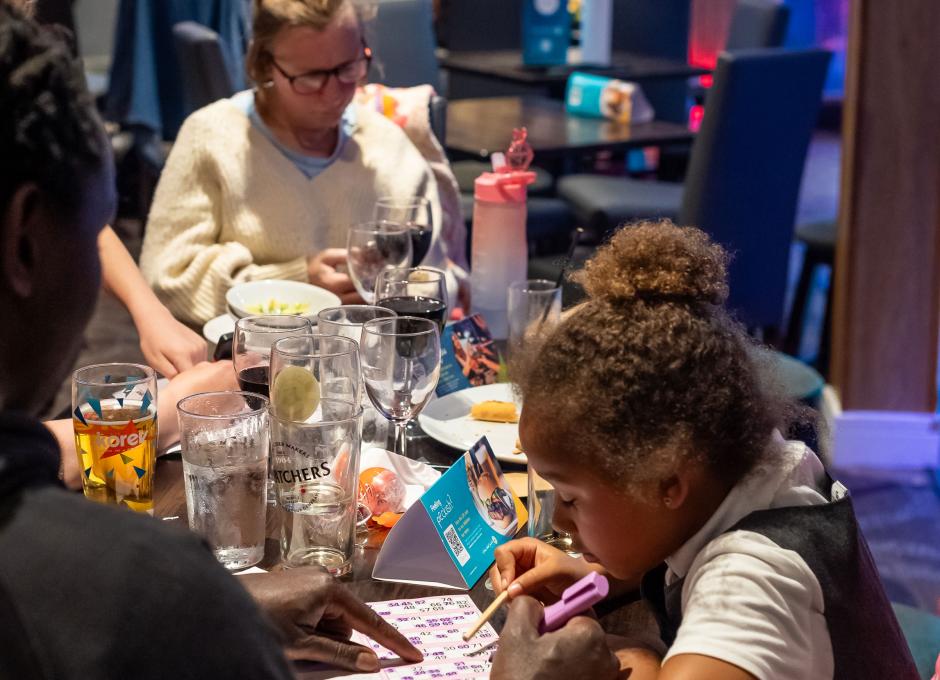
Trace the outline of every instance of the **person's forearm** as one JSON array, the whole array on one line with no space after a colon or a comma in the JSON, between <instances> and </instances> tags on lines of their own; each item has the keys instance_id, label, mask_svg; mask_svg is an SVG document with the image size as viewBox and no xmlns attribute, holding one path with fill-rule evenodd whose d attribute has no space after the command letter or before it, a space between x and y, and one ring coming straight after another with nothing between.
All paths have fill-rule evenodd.
<instances>
[{"instance_id":1,"label":"person's forearm","mask_svg":"<svg viewBox=\"0 0 940 680\"><path fill-rule=\"evenodd\" d=\"M127 249L110 226L105 226L98 238L99 253L102 265L102 280L105 288L115 296L128 310L135 321L143 315L150 313L155 309L162 309L163 305L147 283Z\"/></svg>"}]
</instances>

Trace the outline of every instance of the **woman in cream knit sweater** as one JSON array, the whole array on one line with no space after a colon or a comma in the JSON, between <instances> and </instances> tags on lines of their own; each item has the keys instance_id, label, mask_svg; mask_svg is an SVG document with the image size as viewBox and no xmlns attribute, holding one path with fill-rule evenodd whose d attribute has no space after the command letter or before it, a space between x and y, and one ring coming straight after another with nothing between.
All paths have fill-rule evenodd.
<instances>
[{"instance_id":1,"label":"woman in cream knit sweater","mask_svg":"<svg viewBox=\"0 0 940 680\"><path fill-rule=\"evenodd\" d=\"M307 281L336 292L346 303L359 299L344 268L346 235L350 226L371 219L377 198L425 196L431 201L434 226L433 242L424 263L450 270L452 293L465 273L450 260L442 234L442 216L437 183L428 163L399 126L369 108L351 103L358 83L364 80L371 56L363 37L361 25L349 0L254 0L254 38L247 57L249 74L260 88L212 104L192 114L183 124L160 179L149 218L141 259L141 270L157 294L180 320L199 325L225 310L225 293L233 284L249 280L278 278Z\"/></svg>"}]
</instances>

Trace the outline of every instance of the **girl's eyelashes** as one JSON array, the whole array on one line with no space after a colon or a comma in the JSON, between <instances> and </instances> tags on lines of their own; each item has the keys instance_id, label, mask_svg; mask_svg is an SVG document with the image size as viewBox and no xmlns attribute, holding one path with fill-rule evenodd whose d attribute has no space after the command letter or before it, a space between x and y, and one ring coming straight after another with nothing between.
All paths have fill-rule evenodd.
<instances>
[{"instance_id":1,"label":"girl's eyelashes","mask_svg":"<svg viewBox=\"0 0 940 680\"><path fill-rule=\"evenodd\" d=\"M576 503L575 499L566 499L559 494L557 498L562 505L569 508L574 507Z\"/></svg>"}]
</instances>

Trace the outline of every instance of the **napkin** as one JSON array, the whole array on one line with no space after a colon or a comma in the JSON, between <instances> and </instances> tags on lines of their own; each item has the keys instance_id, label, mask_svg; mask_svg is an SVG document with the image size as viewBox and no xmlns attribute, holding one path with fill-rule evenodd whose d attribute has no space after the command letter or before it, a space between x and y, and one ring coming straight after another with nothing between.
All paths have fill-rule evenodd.
<instances>
[{"instance_id":1,"label":"napkin","mask_svg":"<svg viewBox=\"0 0 940 680\"><path fill-rule=\"evenodd\" d=\"M424 463L407 458L380 448L369 448L361 452L359 469L360 473L372 467L381 467L394 471L405 486L406 492L403 511L407 510L415 502L440 478L441 473Z\"/></svg>"}]
</instances>

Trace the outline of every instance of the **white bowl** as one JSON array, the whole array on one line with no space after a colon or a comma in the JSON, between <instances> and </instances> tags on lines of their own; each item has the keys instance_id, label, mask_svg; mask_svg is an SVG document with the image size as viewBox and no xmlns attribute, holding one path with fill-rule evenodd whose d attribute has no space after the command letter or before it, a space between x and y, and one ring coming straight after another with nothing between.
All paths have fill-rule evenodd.
<instances>
[{"instance_id":1,"label":"white bowl","mask_svg":"<svg viewBox=\"0 0 940 680\"><path fill-rule=\"evenodd\" d=\"M238 318L266 313L248 310L251 305L267 305L272 299L279 303L294 304L307 304L308 308L299 315L315 320L319 311L323 309L340 305L341 301L337 295L325 289L301 282L285 280L260 280L235 285L226 292L226 302L231 313Z\"/></svg>"}]
</instances>

